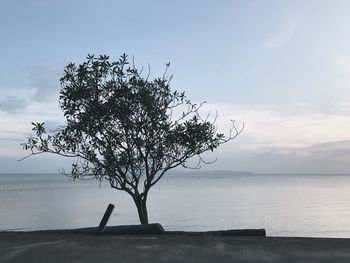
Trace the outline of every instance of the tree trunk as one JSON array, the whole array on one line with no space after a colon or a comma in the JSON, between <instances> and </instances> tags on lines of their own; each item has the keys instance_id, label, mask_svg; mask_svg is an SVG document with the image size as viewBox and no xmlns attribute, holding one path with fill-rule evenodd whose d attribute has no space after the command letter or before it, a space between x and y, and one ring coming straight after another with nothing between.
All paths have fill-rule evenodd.
<instances>
[{"instance_id":1,"label":"tree trunk","mask_svg":"<svg viewBox=\"0 0 350 263\"><path fill-rule=\"evenodd\" d=\"M146 198L143 198L139 195L133 197L135 203L138 211L139 219L141 224L148 224L148 216L146 202Z\"/></svg>"}]
</instances>

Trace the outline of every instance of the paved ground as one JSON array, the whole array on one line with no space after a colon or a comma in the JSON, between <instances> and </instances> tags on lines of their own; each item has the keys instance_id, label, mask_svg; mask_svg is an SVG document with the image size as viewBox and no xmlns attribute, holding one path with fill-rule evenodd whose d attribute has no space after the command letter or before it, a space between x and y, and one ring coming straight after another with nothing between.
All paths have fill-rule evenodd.
<instances>
[{"instance_id":1,"label":"paved ground","mask_svg":"<svg viewBox=\"0 0 350 263\"><path fill-rule=\"evenodd\" d=\"M107 262L197 262L298 262L318 263L327 262L350 262L350 239L331 239L297 238L255 237L175 236L145 236L141 237L131 236L101 236L74 234L46 233L0 233L0 263L15 262L33 262L37 263L44 262Z\"/></svg>"}]
</instances>

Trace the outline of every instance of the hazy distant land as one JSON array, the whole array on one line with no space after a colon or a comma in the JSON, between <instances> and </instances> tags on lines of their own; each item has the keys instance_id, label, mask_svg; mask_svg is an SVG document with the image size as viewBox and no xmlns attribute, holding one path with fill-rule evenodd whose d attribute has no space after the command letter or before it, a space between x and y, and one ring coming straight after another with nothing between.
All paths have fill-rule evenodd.
<instances>
[{"instance_id":1,"label":"hazy distant land","mask_svg":"<svg viewBox=\"0 0 350 263\"><path fill-rule=\"evenodd\" d=\"M249 175L253 174L252 172L248 171L243 171L225 170L178 170L174 171L170 171L166 174L173 175Z\"/></svg>"}]
</instances>

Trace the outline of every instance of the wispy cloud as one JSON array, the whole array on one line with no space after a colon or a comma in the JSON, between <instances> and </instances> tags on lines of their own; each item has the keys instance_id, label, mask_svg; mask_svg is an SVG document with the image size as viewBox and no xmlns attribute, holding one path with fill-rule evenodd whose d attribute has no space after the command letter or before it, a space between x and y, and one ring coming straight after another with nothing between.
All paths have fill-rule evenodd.
<instances>
[{"instance_id":1,"label":"wispy cloud","mask_svg":"<svg viewBox=\"0 0 350 263\"><path fill-rule=\"evenodd\" d=\"M328 114L311 112L294 113L298 111L288 112L275 105L266 106L256 105L233 105L222 103L208 104L203 108L203 116L211 110L213 119L217 110L218 114L217 124L220 132L228 133L231 126L230 118L236 120L238 128L244 121L245 129L239 137L231 143L225 145L213 153L209 153L208 160L218 158L218 162L209 169L226 169L251 170L257 172L333 172L343 172L350 167L348 160L350 152L350 115L345 115L341 108ZM24 154L19 144L19 140L24 141L28 134L20 134L31 132L30 121L46 121L51 128L63 123L63 118L58 108L46 103L43 111L42 105L37 104L29 107L25 114L19 115L0 114L0 156L7 157L12 156L17 158Z\"/></svg>"},{"instance_id":2,"label":"wispy cloud","mask_svg":"<svg viewBox=\"0 0 350 263\"><path fill-rule=\"evenodd\" d=\"M263 42L263 46L268 49L276 49L280 48L289 42L302 24L304 20L305 14L301 13L299 14L288 17L283 21L281 21L281 24L277 24L277 26L281 26L280 30L278 31L273 35L266 38Z\"/></svg>"},{"instance_id":3,"label":"wispy cloud","mask_svg":"<svg viewBox=\"0 0 350 263\"><path fill-rule=\"evenodd\" d=\"M25 109L27 105L27 100L23 98L19 98L12 96L6 96L6 97L0 100L0 111L4 111L10 113L14 113L19 112Z\"/></svg>"},{"instance_id":4,"label":"wispy cloud","mask_svg":"<svg viewBox=\"0 0 350 263\"><path fill-rule=\"evenodd\" d=\"M6 89L3 93L5 94L4 98L0 98L0 111L11 113L21 113L26 110L33 104L42 103L46 103L54 101L57 101L58 96L60 88L59 81L59 77L60 71L51 68L46 66L36 66L31 69L29 76L30 85L25 89L17 90L16 95L12 94L12 91L8 91L6 95Z\"/></svg>"},{"instance_id":5,"label":"wispy cloud","mask_svg":"<svg viewBox=\"0 0 350 263\"><path fill-rule=\"evenodd\" d=\"M237 142L242 149L258 150L262 148L283 147L307 147L312 145L334 141L350 140L350 115L344 115L344 112L334 111L332 113L304 112L301 114L296 110L292 112L285 111L282 107L275 106L243 105L233 105L218 103L220 104L208 104L205 109L214 112L217 110L219 116L217 121L219 129L227 132L230 127L229 119L236 119L238 127L243 121L245 124L245 130Z\"/></svg>"},{"instance_id":6,"label":"wispy cloud","mask_svg":"<svg viewBox=\"0 0 350 263\"><path fill-rule=\"evenodd\" d=\"M29 135L29 133L17 131L4 129L0 129L0 133L16 134L21 135Z\"/></svg>"},{"instance_id":7,"label":"wispy cloud","mask_svg":"<svg viewBox=\"0 0 350 263\"><path fill-rule=\"evenodd\" d=\"M30 76L31 84L31 88L35 90L35 92L31 98L31 100L42 102L46 102L54 97L58 97L59 92L60 88L59 81L59 76L61 73L61 71L56 69L56 70L46 66L36 66L31 69Z\"/></svg>"},{"instance_id":8,"label":"wispy cloud","mask_svg":"<svg viewBox=\"0 0 350 263\"><path fill-rule=\"evenodd\" d=\"M0 140L9 141L19 141L23 142L23 140L14 138L8 138L0 137Z\"/></svg>"},{"instance_id":9,"label":"wispy cloud","mask_svg":"<svg viewBox=\"0 0 350 263\"><path fill-rule=\"evenodd\" d=\"M332 141L323 143L315 144L306 147L290 146L291 147L286 146L270 145L255 145L255 147L240 147L239 149L246 153L251 153L265 155L279 155L288 156L293 158L298 156L301 157L309 157L313 156L315 157L334 158L345 157L350 155L350 140L345 140L341 141Z\"/></svg>"}]
</instances>

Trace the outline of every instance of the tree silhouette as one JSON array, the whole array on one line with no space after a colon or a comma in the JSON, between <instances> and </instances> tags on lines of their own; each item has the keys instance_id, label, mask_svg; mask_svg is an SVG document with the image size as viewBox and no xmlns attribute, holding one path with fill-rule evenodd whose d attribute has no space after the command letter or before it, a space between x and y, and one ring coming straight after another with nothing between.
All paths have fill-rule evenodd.
<instances>
[{"instance_id":1,"label":"tree silhouette","mask_svg":"<svg viewBox=\"0 0 350 263\"><path fill-rule=\"evenodd\" d=\"M195 104L188 100L184 92L172 91L170 87L171 76L167 74L168 62L164 75L153 80L149 80L149 75L143 78L142 70L138 70L134 65L129 65L127 55L123 54L117 61L111 62L108 56L103 55L98 57L89 54L85 63L78 65L71 63L65 67L63 76L60 80L61 86L59 101L66 120L65 126L55 131L46 131L44 123L32 123L35 134L27 138L26 142L22 144L24 149L31 151L27 157L43 153L51 153L67 157L75 157L70 174L74 179L91 178L108 180L111 187L128 193L133 199L137 208L141 224L148 224L148 216L146 203L149 191L163 176L167 171L181 165L188 168L188 160L194 157L198 157L198 163L191 168L199 168L202 163L207 163L200 155L207 151L212 151L220 145L228 142L242 132L243 128L239 130L233 125L228 136L217 132L216 122L201 118L199 111L203 104Z\"/></svg>"}]
</instances>

